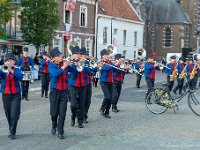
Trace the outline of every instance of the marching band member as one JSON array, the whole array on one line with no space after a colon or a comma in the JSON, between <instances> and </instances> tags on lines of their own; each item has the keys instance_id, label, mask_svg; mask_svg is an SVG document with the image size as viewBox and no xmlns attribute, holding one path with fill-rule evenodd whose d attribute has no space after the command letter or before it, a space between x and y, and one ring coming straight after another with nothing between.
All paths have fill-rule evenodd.
<instances>
[{"instance_id":1,"label":"marching band member","mask_svg":"<svg viewBox=\"0 0 200 150\"><path fill-rule=\"evenodd\" d=\"M178 71L177 82L178 84L177 85L174 89L173 91L176 95L177 90L179 90L179 95L183 94L182 93L182 89L184 84L184 75L186 72L184 61L183 57L180 57L179 60L179 62L177 66L177 73Z\"/></svg>"},{"instance_id":2,"label":"marching band member","mask_svg":"<svg viewBox=\"0 0 200 150\"><path fill-rule=\"evenodd\" d=\"M20 117L21 99L20 81L23 77L23 75L20 69L15 67L14 65L15 63L15 58L13 53L7 53L5 57L6 62L4 63L9 67L8 72L9 73L6 73L1 70L0 71L0 76L2 81L1 84L2 84L1 88L3 104L4 109L5 113L8 123L9 127L10 135L8 136L11 140L16 138L15 133L16 135L16 130L18 121Z\"/></svg>"},{"instance_id":3,"label":"marching band member","mask_svg":"<svg viewBox=\"0 0 200 150\"><path fill-rule=\"evenodd\" d=\"M196 56L195 54L194 60L194 64L196 64L196 72L197 72L194 77L194 88L198 88L196 87L198 79L199 65L199 61L197 57Z\"/></svg>"},{"instance_id":4,"label":"marching band member","mask_svg":"<svg viewBox=\"0 0 200 150\"><path fill-rule=\"evenodd\" d=\"M42 59L40 61L41 79L41 97L42 97L44 96L44 92L45 94L45 98L48 98L49 82L49 71L48 67L50 62L50 58L47 56L47 52L45 51L41 53Z\"/></svg>"},{"instance_id":5,"label":"marching band member","mask_svg":"<svg viewBox=\"0 0 200 150\"><path fill-rule=\"evenodd\" d=\"M72 50L72 54L71 58L74 62L71 66L70 79L69 83L70 85L70 89L71 107L71 113L72 111L71 120L71 126L74 126L76 117L77 117L78 121L78 126L79 128L83 128L84 117L85 111L85 105L86 97L87 85L89 84L88 79L88 73L91 73L91 68L87 67L83 67L82 71L78 69L82 66L77 65L80 63L77 61L84 62L86 61L85 57L81 57L80 54L80 50L78 46L75 46Z\"/></svg>"},{"instance_id":6,"label":"marching band member","mask_svg":"<svg viewBox=\"0 0 200 150\"><path fill-rule=\"evenodd\" d=\"M64 124L66 115L68 98L68 89L67 82L68 84L67 78L68 80L67 74L68 76L69 63L68 61L64 61L63 63L62 54L57 47L51 51L50 56L52 57L52 61L50 64L49 62L50 81L51 88L50 93L50 112L52 123L52 127L51 134L54 135L56 134L56 128L58 132L58 138L60 139L64 139Z\"/></svg>"},{"instance_id":7,"label":"marching band member","mask_svg":"<svg viewBox=\"0 0 200 150\"><path fill-rule=\"evenodd\" d=\"M29 57L28 56L28 49L26 46L23 51L23 57L20 57L18 60L18 65L22 71L29 71L34 67L33 60ZM28 99L29 83L31 81L23 81L22 79L21 83L22 89L22 100L24 99L26 100L30 100Z\"/></svg>"},{"instance_id":8,"label":"marching band member","mask_svg":"<svg viewBox=\"0 0 200 150\"><path fill-rule=\"evenodd\" d=\"M111 118L109 114L109 109L110 111L112 97L113 83L113 67L110 66L111 64L109 60L109 54L107 50L105 49L104 48L101 52L101 55L103 63L100 63L98 66L98 67L100 71L100 82L101 88L104 94L104 99L100 108L100 114L106 118Z\"/></svg>"},{"instance_id":9,"label":"marching band member","mask_svg":"<svg viewBox=\"0 0 200 150\"><path fill-rule=\"evenodd\" d=\"M194 85L195 85L194 81L194 77L196 73L196 68L195 70L196 66L193 62L193 58L191 56L188 60L188 64L186 68L187 76L188 74L189 83L189 87L192 91L194 89Z\"/></svg>"},{"instance_id":10,"label":"marching band member","mask_svg":"<svg viewBox=\"0 0 200 150\"><path fill-rule=\"evenodd\" d=\"M144 74L146 81L148 89L147 93L151 91L150 90L154 88L155 76L155 72L156 70L160 70L159 65L159 64L153 61L154 56L151 54L150 54L147 60L147 62L145 62L144 67Z\"/></svg>"},{"instance_id":11,"label":"marching band member","mask_svg":"<svg viewBox=\"0 0 200 150\"><path fill-rule=\"evenodd\" d=\"M121 93L123 78L124 80L124 71L117 69L114 68L113 71L113 75L114 79L113 77L114 80L113 85L112 98L111 102L112 106L112 111L116 113L120 111L117 107L117 104ZM116 54L115 57L115 66L119 68L120 68L120 64L121 64L120 60L122 57L122 55L120 54Z\"/></svg>"},{"instance_id":12,"label":"marching band member","mask_svg":"<svg viewBox=\"0 0 200 150\"><path fill-rule=\"evenodd\" d=\"M136 71L136 76L137 78L136 83L136 87L139 88L140 88L140 83L142 78L143 70L143 63L140 58L137 58L136 62L137 60L137 62L133 64L135 69L139 72L137 73Z\"/></svg>"},{"instance_id":13,"label":"marching band member","mask_svg":"<svg viewBox=\"0 0 200 150\"><path fill-rule=\"evenodd\" d=\"M177 74L176 65L176 57L175 56L171 56L170 59L170 63L168 63L166 68L167 80L169 88L169 91L171 91L173 87L174 83L174 80Z\"/></svg>"}]
</instances>

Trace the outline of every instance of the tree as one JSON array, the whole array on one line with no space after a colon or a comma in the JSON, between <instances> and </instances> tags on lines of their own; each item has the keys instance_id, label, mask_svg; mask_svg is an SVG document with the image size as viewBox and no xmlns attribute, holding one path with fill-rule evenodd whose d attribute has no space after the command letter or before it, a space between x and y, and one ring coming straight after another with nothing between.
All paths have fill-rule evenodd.
<instances>
[{"instance_id":1,"label":"tree","mask_svg":"<svg viewBox=\"0 0 200 150\"><path fill-rule=\"evenodd\" d=\"M0 0L0 31L1 35L3 33L5 24L10 20L13 14L12 12L13 8L13 3L12 5L11 0Z\"/></svg>"},{"instance_id":2,"label":"tree","mask_svg":"<svg viewBox=\"0 0 200 150\"><path fill-rule=\"evenodd\" d=\"M23 35L23 37L24 41L34 45L38 53L40 46L46 46L51 44L54 34L54 28L55 30L59 23L59 19L57 9L57 2L54 0L22 0L21 4L23 8L21 14L21 28Z\"/></svg>"}]
</instances>

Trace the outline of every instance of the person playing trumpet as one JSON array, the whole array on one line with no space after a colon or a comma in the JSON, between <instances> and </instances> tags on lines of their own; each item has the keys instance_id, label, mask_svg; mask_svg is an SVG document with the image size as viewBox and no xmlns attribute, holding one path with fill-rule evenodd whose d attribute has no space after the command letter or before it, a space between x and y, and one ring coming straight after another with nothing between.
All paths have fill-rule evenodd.
<instances>
[{"instance_id":1,"label":"person playing trumpet","mask_svg":"<svg viewBox=\"0 0 200 150\"><path fill-rule=\"evenodd\" d=\"M12 140L16 138L16 132L18 121L20 117L21 101L21 96L20 81L22 80L23 76L23 75L20 69L15 67L15 58L13 53L7 53L5 57L5 65L9 66L8 67L8 72L6 73L1 70L0 71L0 76L2 81L1 84L2 85L1 88L3 105L5 113L8 123L9 127L9 131L10 133L8 137Z\"/></svg>"},{"instance_id":2,"label":"person playing trumpet","mask_svg":"<svg viewBox=\"0 0 200 150\"><path fill-rule=\"evenodd\" d=\"M154 87L155 77L155 72L156 70L160 70L159 65L157 62L154 62L154 56L151 54L149 54L148 57L147 62L145 62L144 67L144 75L147 85L148 89L147 93L151 91Z\"/></svg>"},{"instance_id":3,"label":"person playing trumpet","mask_svg":"<svg viewBox=\"0 0 200 150\"><path fill-rule=\"evenodd\" d=\"M143 63L139 57L138 57L136 61L137 62L133 64L135 69L137 70L136 75L137 78L136 83L136 87L139 88L140 88L140 83L142 78L143 70Z\"/></svg>"},{"instance_id":4,"label":"person playing trumpet","mask_svg":"<svg viewBox=\"0 0 200 150\"><path fill-rule=\"evenodd\" d=\"M104 99L101 106L99 112L100 110L100 115L101 115L106 118L111 118L109 114L111 112L109 112L110 110L112 97L113 87L113 67L111 66L112 64L110 60L108 51L105 49L104 49L100 52L102 60L101 63L98 64L98 67L100 71L100 82L101 88L103 92L104 96Z\"/></svg>"},{"instance_id":5,"label":"person playing trumpet","mask_svg":"<svg viewBox=\"0 0 200 150\"><path fill-rule=\"evenodd\" d=\"M175 78L177 75L177 70L176 66L177 68L176 61L176 57L175 56L171 56L170 59L170 63L168 63L166 68L167 80L170 93L173 87Z\"/></svg>"},{"instance_id":6,"label":"person playing trumpet","mask_svg":"<svg viewBox=\"0 0 200 150\"><path fill-rule=\"evenodd\" d=\"M113 85L112 98L111 102L112 106L112 111L116 113L120 111L117 107L117 104L121 93L122 85L124 77L124 74L125 72L121 70L117 69L118 68L120 68L121 62L122 64L121 59L123 58L121 54L117 54L113 57L115 57L115 61L114 63L115 67L118 67L116 68L114 68L113 71L114 80ZM129 70L126 68L122 68L120 69L125 69Z\"/></svg>"},{"instance_id":7,"label":"person playing trumpet","mask_svg":"<svg viewBox=\"0 0 200 150\"><path fill-rule=\"evenodd\" d=\"M174 89L173 91L176 95L177 90L179 90L179 95L183 94L182 93L182 91L184 83L184 77L181 77L183 73L184 75L186 72L186 68L185 67L187 66L185 66L183 57L180 57L179 60L179 62L177 66L177 74L178 72L177 81L177 85Z\"/></svg>"},{"instance_id":8,"label":"person playing trumpet","mask_svg":"<svg viewBox=\"0 0 200 150\"><path fill-rule=\"evenodd\" d=\"M63 58L62 54L58 48L56 46L50 53L52 60L49 64L50 82L51 87L50 92L50 98L49 96L50 104L50 112L52 124L52 128L51 133L53 135L55 135L57 130L58 133L58 138L60 139L64 139L64 126L67 108L68 96L68 79L69 65L70 65L68 61L64 61L63 63Z\"/></svg>"},{"instance_id":9,"label":"person playing trumpet","mask_svg":"<svg viewBox=\"0 0 200 150\"><path fill-rule=\"evenodd\" d=\"M71 108L72 115L71 116L71 126L73 126L75 125L75 121L76 117L78 121L78 126L79 128L83 128L84 117L85 113L85 108L86 96L87 88L86 88L89 83L88 80L88 74L91 73L92 69L86 65L86 57L84 56L86 51L82 49L82 54L84 53L84 55L79 55L81 54L81 52L78 46L75 46L72 50L72 54L71 58L74 62L71 66L70 75L70 79L69 83L70 87ZM82 62L84 66L80 65Z\"/></svg>"},{"instance_id":10,"label":"person playing trumpet","mask_svg":"<svg viewBox=\"0 0 200 150\"><path fill-rule=\"evenodd\" d=\"M47 52L45 51L40 53L42 54L41 55L42 59L41 58L40 63L41 79L41 97L43 97L45 93L45 99L46 98L48 98L49 82L49 71L48 67L50 62L50 58L47 56Z\"/></svg>"}]
</instances>

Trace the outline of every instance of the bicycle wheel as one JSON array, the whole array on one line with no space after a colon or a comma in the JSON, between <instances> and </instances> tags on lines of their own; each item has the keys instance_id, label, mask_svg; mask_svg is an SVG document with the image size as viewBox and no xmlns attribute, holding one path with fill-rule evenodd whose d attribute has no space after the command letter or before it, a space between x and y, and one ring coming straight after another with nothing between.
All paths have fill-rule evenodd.
<instances>
[{"instance_id":1,"label":"bicycle wheel","mask_svg":"<svg viewBox=\"0 0 200 150\"><path fill-rule=\"evenodd\" d=\"M146 96L145 100L145 104L148 110L153 113L156 114L161 114L165 112L168 108L160 105L158 103L162 98L163 97L162 94L164 90L160 88L158 88L151 90Z\"/></svg>"},{"instance_id":2,"label":"bicycle wheel","mask_svg":"<svg viewBox=\"0 0 200 150\"><path fill-rule=\"evenodd\" d=\"M188 96L188 103L189 107L193 112L195 114L198 116L200 116L200 94L199 96L200 92L199 90L197 91L191 92Z\"/></svg>"}]
</instances>

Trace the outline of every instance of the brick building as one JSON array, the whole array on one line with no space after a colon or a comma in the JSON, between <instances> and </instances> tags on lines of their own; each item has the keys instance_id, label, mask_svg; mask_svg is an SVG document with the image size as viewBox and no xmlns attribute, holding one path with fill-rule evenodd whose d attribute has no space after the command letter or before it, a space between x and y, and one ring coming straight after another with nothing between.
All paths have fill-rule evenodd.
<instances>
[{"instance_id":1,"label":"brick building","mask_svg":"<svg viewBox=\"0 0 200 150\"><path fill-rule=\"evenodd\" d=\"M74 0L71 0L72 4L71 5L75 6L75 9L73 10L70 9L67 4L67 0L58 0L58 11L60 19L60 23L59 27L56 31L56 33L55 37L53 41L53 46L56 47L56 46L60 48L65 53L67 52L66 47L67 47L67 43L71 43L80 47L86 47L87 50L90 55L93 55L94 36L95 26L95 0L77 0L75 1L75 5L73 5ZM65 35L66 37L67 35L67 41L66 39Z\"/></svg>"}]
</instances>

